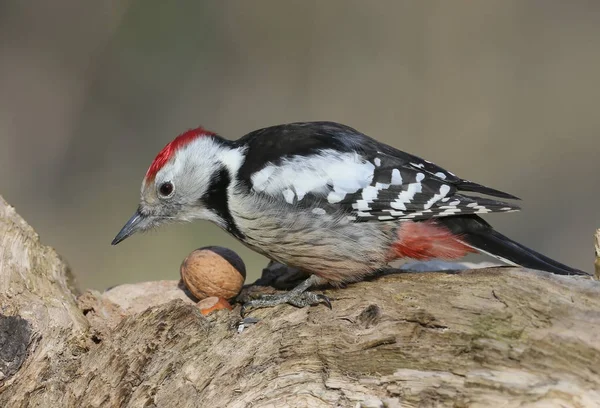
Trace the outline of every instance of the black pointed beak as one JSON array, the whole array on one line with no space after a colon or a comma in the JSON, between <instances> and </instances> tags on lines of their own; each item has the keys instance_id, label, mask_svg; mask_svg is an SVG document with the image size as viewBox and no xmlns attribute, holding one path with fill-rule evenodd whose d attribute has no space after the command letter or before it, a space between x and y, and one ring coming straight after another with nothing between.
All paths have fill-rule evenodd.
<instances>
[{"instance_id":1,"label":"black pointed beak","mask_svg":"<svg viewBox=\"0 0 600 408\"><path fill-rule=\"evenodd\" d=\"M111 245L116 245L135 233L139 231L145 229L143 228L147 222L146 217L139 212L139 209L123 227L113 240Z\"/></svg>"}]
</instances>

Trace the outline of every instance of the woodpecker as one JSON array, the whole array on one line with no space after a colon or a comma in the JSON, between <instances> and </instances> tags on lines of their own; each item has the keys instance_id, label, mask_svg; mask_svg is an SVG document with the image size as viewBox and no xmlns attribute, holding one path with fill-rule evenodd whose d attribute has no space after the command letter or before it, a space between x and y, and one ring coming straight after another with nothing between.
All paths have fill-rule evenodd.
<instances>
[{"instance_id":1,"label":"woodpecker","mask_svg":"<svg viewBox=\"0 0 600 408\"><path fill-rule=\"evenodd\" d=\"M264 307L287 303L300 307L322 303L332 306L325 296L308 291L313 286L328 283L333 285L360 280L366 276L387 268L390 262L400 258L456 260L470 253L478 252L490 255L506 263L566 275L588 275L584 272L560 263L520 244L499 233L477 214L517 212L519 207L503 200L519 200L513 195L463 179L433 163L380 142L348 126L332 122L299 122L263 128L231 141L201 127L182 133L162 149L151 164L143 180L139 208L111 243L116 245L134 233L176 221L208 220L218 225L250 248L272 260L307 272L311 277L287 293L266 296L249 302L244 307Z\"/></svg>"}]
</instances>

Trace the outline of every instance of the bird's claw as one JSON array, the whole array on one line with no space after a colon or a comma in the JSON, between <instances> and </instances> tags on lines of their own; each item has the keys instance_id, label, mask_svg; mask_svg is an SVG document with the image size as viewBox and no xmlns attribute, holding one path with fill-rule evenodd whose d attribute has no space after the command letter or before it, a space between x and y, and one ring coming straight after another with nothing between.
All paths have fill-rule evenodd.
<instances>
[{"instance_id":1,"label":"bird's claw","mask_svg":"<svg viewBox=\"0 0 600 408\"><path fill-rule=\"evenodd\" d=\"M250 309L265 308L287 303L299 308L316 305L323 303L330 309L332 309L331 301L327 296L320 294L316 294L312 292L306 292L296 293L292 291L280 294L268 295L263 295L256 299L251 300L243 304L241 310L241 315L243 318Z\"/></svg>"},{"instance_id":2,"label":"bird's claw","mask_svg":"<svg viewBox=\"0 0 600 408\"><path fill-rule=\"evenodd\" d=\"M320 302L318 303L322 303L326 305L331 311L332 309L332 305L330 300L327 296L320 294L318 294L316 295Z\"/></svg>"}]
</instances>

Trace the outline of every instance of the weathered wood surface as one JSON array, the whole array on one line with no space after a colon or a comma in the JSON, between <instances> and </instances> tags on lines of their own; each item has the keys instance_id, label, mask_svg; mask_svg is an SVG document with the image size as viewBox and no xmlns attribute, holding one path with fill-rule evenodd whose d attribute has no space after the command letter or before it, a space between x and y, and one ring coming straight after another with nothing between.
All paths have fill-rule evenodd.
<instances>
[{"instance_id":1,"label":"weathered wood surface","mask_svg":"<svg viewBox=\"0 0 600 408\"><path fill-rule=\"evenodd\" d=\"M173 280L121 286L105 293L87 292L77 299L68 269L52 249L41 245L35 232L0 198L0 407L353 407L469 406L478 407L600 407L600 284L589 279L560 277L540 272L502 268L456 273L421 273L390 275L325 293L334 300L333 311L321 306L300 310L287 305L252 313L261 320L239 332L239 309L203 317Z\"/></svg>"}]
</instances>

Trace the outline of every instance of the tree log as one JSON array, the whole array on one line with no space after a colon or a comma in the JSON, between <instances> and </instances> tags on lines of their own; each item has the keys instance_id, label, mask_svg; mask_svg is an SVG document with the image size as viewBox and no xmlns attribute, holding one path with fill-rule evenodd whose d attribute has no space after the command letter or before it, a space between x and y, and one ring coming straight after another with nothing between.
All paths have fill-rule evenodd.
<instances>
[{"instance_id":1,"label":"tree log","mask_svg":"<svg viewBox=\"0 0 600 408\"><path fill-rule=\"evenodd\" d=\"M238 307L204 316L174 280L120 286L102 293L90 290L77 297L70 271L54 250L42 245L34 231L0 197L0 407L17 407L390 407L425 406L478 407L589 407L600 406L600 284L592 279L564 277L519 268L492 268L451 273L414 273L390 274L341 289L326 289L324 293L333 300L333 311L322 306L300 309L287 305L253 311L257 324L242 324Z\"/></svg>"}]
</instances>

